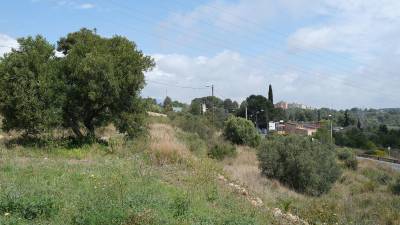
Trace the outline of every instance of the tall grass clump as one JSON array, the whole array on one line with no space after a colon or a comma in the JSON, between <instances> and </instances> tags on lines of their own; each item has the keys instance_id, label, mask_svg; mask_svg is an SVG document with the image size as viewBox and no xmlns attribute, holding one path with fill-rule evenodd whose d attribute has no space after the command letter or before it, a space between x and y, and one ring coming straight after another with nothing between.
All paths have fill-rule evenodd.
<instances>
[{"instance_id":1,"label":"tall grass clump","mask_svg":"<svg viewBox=\"0 0 400 225\"><path fill-rule=\"evenodd\" d=\"M390 189L392 193L396 195L400 195L400 177L396 177L398 178L390 185Z\"/></svg>"},{"instance_id":2,"label":"tall grass clump","mask_svg":"<svg viewBox=\"0 0 400 225\"><path fill-rule=\"evenodd\" d=\"M343 162L343 164L346 168L354 170L357 170L358 166L358 163L355 152L350 149L346 148L341 148L343 149L338 149L337 152L338 159Z\"/></svg>"},{"instance_id":3,"label":"tall grass clump","mask_svg":"<svg viewBox=\"0 0 400 225\"><path fill-rule=\"evenodd\" d=\"M318 196L328 192L341 173L336 161L336 156L331 146L324 145L309 138L295 135L289 136L279 136L269 139L264 140L258 148L258 157L262 174L270 178L276 179L299 192L314 196Z\"/></svg>"},{"instance_id":4,"label":"tall grass clump","mask_svg":"<svg viewBox=\"0 0 400 225\"><path fill-rule=\"evenodd\" d=\"M208 156L211 158L219 160L222 160L226 157L232 157L236 155L237 154L236 147L230 143L222 140L217 140L211 145L208 151Z\"/></svg>"}]
</instances>

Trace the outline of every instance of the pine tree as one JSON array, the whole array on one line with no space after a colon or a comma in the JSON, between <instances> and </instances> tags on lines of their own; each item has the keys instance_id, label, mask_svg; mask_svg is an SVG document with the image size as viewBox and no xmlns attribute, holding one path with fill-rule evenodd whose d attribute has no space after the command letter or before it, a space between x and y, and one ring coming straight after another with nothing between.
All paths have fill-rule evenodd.
<instances>
[{"instance_id":1,"label":"pine tree","mask_svg":"<svg viewBox=\"0 0 400 225\"><path fill-rule=\"evenodd\" d=\"M268 95L268 99L273 105L273 95L272 86L270 83L269 88Z\"/></svg>"}]
</instances>

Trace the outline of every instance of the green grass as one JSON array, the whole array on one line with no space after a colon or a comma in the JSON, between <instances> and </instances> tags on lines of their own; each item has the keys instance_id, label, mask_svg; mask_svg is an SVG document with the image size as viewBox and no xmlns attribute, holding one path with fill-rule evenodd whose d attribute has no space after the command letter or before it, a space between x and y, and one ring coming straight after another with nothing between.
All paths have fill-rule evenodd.
<instances>
[{"instance_id":1,"label":"green grass","mask_svg":"<svg viewBox=\"0 0 400 225\"><path fill-rule=\"evenodd\" d=\"M147 224L265 224L271 220L270 215L252 207L246 199L233 193L227 188L218 183L216 179L216 173L220 171L213 161L205 158L160 167L153 164L146 150L148 138L131 143L125 143L121 140L115 140L116 146L112 147L98 144L88 145L73 149L51 147L44 149L17 147L10 149L1 146L0 155L0 225L13 224L47 224L51 225L66 224L80 225Z\"/></svg>"}]
</instances>

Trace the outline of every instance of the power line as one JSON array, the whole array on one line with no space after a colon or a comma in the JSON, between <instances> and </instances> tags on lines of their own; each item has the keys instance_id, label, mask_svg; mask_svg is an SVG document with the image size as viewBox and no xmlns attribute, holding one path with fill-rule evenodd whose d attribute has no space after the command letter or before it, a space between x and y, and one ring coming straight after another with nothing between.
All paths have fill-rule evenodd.
<instances>
[{"instance_id":1,"label":"power line","mask_svg":"<svg viewBox=\"0 0 400 225\"><path fill-rule=\"evenodd\" d=\"M162 82L151 80L146 80L147 82L152 83L153 83L166 86L171 87L173 87L185 89L202 90L209 89L206 87L195 87L187 86L183 86L172 84Z\"/></svg>"},{"instance_id":2,"label":"power line","mask_svg":"<svg viewBox=\"0 0 400 225\"><path fill-rule=\"evenodd\" d=\"M351 83L345 80L338 78L326 77L322 77L317 73L311 73L312 74L318 77L312 77L315 78L323 78L320 80L332 80L337 82L341 82L343 85L351 87L356 89L363 90L367 92L379 92L379 90L373 90L369 89L369 90L363 87L360 87L358 84L354 85ZM285 67L290 67L295 68L295 70L302 72L306 74L310 74L310 73L309 71L303 70L303 68L298 67L291 65L287 66L286 64ZM168 40L165 36L159 38L165 41L168 41L178 46L180 46L179 44L175 43L175 41ZM280 62L283 60L277 60L273 62L276 65L284 65ZM136 14L131 14L131 11L125 12L128 14L132 16L136 16ZM316 83L317 84L321 84L312 79L311 81ZM140 20L143 20L143 17L136 17ZM387 93L383 93L381 94L389 96L389 94ZM121 9L125 10L129 7L126 7L126 6ZM394 99L397 99L397 96L393 96ZM207 39L203 39L207 42L209 40ZM217 45L219 44L211 43L213 45ZM132 10L136 10L136 12L138 12L136 8ZM146 17L146 15L142 13L143 16ZM156 35L152 33L151 33L150 35ZM180 30L174 29L178 31Z\"/></svg>"},{"instance_id":3,"label":"power line","mask_svg":"<svg viewBox=\"0 0 400 225\"><path fill-rule=\"evenodd\" d=\"M279 30L267 27L255 21L253 21L246 17L241 17L240 15L236 15L233 13L231 13L226 10L222 9L222 8L211 5L202 5L205 7L214 9L218 12L221 12L227 15L230 15L240 19L243 22L247 22L247 24L253 25L257 27L263 27L263 32L264 34L266 30L268 30L272 31L267 35L281 36L279 37L287 38L287 34L280 32ZM329 57L327 58L330 58L330 63L335 62L333 63L343 68L347 68L342 66L344 64L336 62L336 58ZM231 22L232 21L227 20L222 17L223 18L218 18L228 24L233 25L231 26L240 27L236 24ZM317 53L313 52L317 57L313 59L315 60L319 60L325 57L325 59L327 55L315 54ZM265 39L259 38L262 35L255 35L254 37L266 44L272 43L270 42L266 42ZM311 50L306 50L308 49L297 47L296 46L292 48L296 49L301 50L305 52L311 52ZM322 48L318 47L315 47L314 50L324 51L325 52L326 50ZM243 32L247 37L252 37L247 34L252 33L250 32ZM348 60L353 62L356 63L360 63L349 58ZM378 81L378 79L374 79L376 77L371 76L367 76L373 79L377 81ZM219 27L219 30L227 30L222 27ZM182 3L184 3L180 0L176 0L178 1ZM391 74L398 75L396 74L395 74L390 71ZM245 26L243 27L247 28L250 26ZM371 72L375 73L376 72L371 70ZM212 26L212 24L208 23L208 24ZM183 5L185 4L180 4ZM243 28L242 26L241 29Z\"/></svg>"}]
</instances>

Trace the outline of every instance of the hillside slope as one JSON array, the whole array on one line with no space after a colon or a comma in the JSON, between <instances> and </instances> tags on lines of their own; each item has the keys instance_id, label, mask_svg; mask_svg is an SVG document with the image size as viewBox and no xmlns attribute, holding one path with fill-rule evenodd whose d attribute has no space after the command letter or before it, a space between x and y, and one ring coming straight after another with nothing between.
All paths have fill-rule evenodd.
<instances>
[{"instance_id":1,"label":"hillside slope","mask_svg":"<svg viewBox=\"0 0 400 225\"><path fill-rule=\"evenodd\" d=\"M109 138L109 146L98 144L73 148L63 147L32 148L18 146L8 149L2 144L0 154L0 224L83 224L87 225L96 224L209 224L280 224L273 220L271 214L253 205L217 179L217 174L223 171L211 159L194 157L186 146L175 137L176 130L167 124L151 124L150 139L143 138L134 142L124 142L121 137L115 136Z\"/></svg>"}]
</instances>

